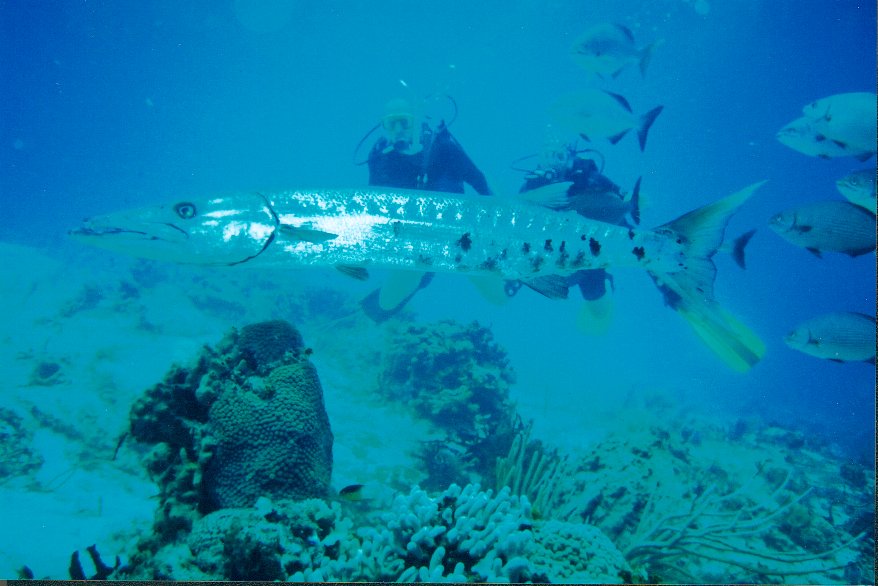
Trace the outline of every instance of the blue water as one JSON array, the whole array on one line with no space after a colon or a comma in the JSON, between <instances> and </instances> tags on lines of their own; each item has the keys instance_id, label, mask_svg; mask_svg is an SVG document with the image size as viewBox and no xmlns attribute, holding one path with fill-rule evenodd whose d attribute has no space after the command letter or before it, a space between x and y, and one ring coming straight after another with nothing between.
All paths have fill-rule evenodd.
<instances>
[{"instance_id":1,"label":"blue water","mask_svg":"<svg viewBox=\"0 0 878 586\"><path fill-rule=\"evenodd\" d=\"M766 224L772 214L806 202L840 198L834 182L852 170L873 165L848 158L825 161L800 154L778 143L773 135L814 99L842 92L875 91L876 4L851 0L712 2L706 16L682 0L592 2L544 0L427 3L395 1L260 2L90 2L70 0L50 3L0 2L0 240L53 249L75 247L64 234L84 216L196 194L303 187L349 187L366 185L366 168L352 164L356 143L378 121L387 98L445 92L460 106L452 131L485 174L498 197L518 191L522 174L509 168L513 160L538 151L545 135L546 108L559 94L597 84L567 56L572 42L585 28L602 21L624 23L642 43L664 38L644 79L634 67L602 86L626 96L636 112L664 105L642 154L631 136L614 146L597 144L607 158L606 174L626 189L643 176L643 226L657 225L764 178L769 181L732 221L730 235L757 227L744 272L724 256L718 257L717 298L767 341L766 359L744 376L725 369L662 301L645 274L618 275L614 323L607 337L587 338L570 328L571 306L524 294L502 310L486 306L461 280L442 275L411 303L421 319L482 319L509 351L524 394L559 418L609 402L633 388L656 388L697 401L717 413L753 414L830 438L856 459L874 458L875 368L866 363L836 364L787 349L781 338L799 322L829 311L875 312L875 256L825 255L821 260L777 237Z\"/></svg>"}]
</instances>

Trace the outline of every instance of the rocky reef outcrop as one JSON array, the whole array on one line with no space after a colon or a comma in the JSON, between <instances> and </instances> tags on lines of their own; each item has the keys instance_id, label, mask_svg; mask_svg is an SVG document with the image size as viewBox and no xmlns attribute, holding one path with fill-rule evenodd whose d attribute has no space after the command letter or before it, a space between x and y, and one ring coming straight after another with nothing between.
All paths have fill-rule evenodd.
<instances>
[{"instance_id":1,"label":"rocky reef outcrop","mask_svg":"<svg viewBox=\"0 0 878 586\"><path fill-rule=\"evenodd\" d=\"M163 540L190 529L193 520L218 509L252 506L259 497L301 499L326 497L331 477L333 437L325 407L319 379L298 332L286 321L267 321L231 331L215 348L205 348L192 367L175 366L162 382L151 388L132 406L129 429L135 440L152 446L146 457L147 470L159 486L161 501L154 530Z\"/></svg>"},{"instance_id":2,"label":"rocky reef outcrop","mask_svg":"<svg viewBox=\"0 0 878 586\"><path fill-rule=\"evenodd\" d=\"M428 477L424 483L425 487L440 489L453 482L464 484L474 478L492 476L495 460L508 452L518 421L514 403L510 400L510 386L516 381L505 350L496 343L490 330L477 323L461 324L447 319L433 324L406 323L393 333L384 356L378 391L389 398L407 404L420 416L430 421L445 436L438 442L425 445L421 455Z\"/></svg>"}]
</instances>

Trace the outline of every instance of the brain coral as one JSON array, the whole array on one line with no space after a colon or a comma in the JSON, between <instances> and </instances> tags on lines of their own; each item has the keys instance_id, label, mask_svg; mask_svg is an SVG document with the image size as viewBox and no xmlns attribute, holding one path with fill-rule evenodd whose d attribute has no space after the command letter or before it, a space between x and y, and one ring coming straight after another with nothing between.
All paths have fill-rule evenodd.
<instances>
[{"instance_id":1,"label":"brain coral","mask_svg":"<svg viewBox=\"0 0 878 586\"><path fill-rule=\"evenodd\" d=\"M162 502L156 523L156 532L167 538L190 527L193 519L216 509L252 505L259 496L296 499L326 496L331 475L333 438L317 373L308 359L299 333L287 322L270 321L231 331L214 349L205 348L192 367L174 366L162 382L147 391L132 407L129 426L135 440L154 445L146 460L147 469L160 488Z\"/></svg>"},{"instance_id":2,"label":"brain coral","mask_svg":"<svg viewBox=\"0 0 878 586\"><path fill-rule=\"evenodd\" d=\"M287 322L282 320L273 320L244 326L241 330L238 340L238 346L244 356L255 370L261 374L265 373L282 360L287 352L298 352L302 350L303 344L301 334Z\"/></svg>"},{"instance_id":3,"label":"brain coral","mask_svg":"<svg viewBox=\"0 0 878 586\"><path fill-rule=\"evenodd\" d=\"M204 473L208 496L216 508L237 507L252 504L259 496L284 497L298 499L325 495L330 481L332 462L332 435L323 402L322 392L315 368L308 361L278 367L271 371L261 389L226 389L211 406L208 419L211 436L216 440L215 455L209 461Z\"/></svg>"}]
</instances>

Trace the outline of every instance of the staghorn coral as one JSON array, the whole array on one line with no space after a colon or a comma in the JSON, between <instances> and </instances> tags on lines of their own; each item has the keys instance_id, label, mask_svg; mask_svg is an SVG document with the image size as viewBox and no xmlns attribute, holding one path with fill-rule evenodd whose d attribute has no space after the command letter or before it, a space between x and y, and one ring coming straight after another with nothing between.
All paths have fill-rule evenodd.
<instances>
[{"instance_id":1,"label":"staghorn coral","mask_svg":"<svg viewBox=\"0 0 878 586\"><path fill-rule=\"evenodd\" d=\"M298 501L262 499L255 507L220 510L199 519L186 540L166 545L151 558L141 558L139 563L119 572L114 578L169 579L276 579L292 581L523 581L544 582L548 579L617 582L631 574L617 549L596 529L564 523L541 527L530 519L528 500L510 495L508 489L496 494L480 491L478 485L452 486L434 497L416 486L407 494L398 494L386 511L347 511L338 503L313 499Z\"/></svg>"},{"instance_id":2,"label":"staghorn coral","mask_svg":"<svg viewBox=\"0 0 878 586\"><path fill-rule=\"evenodd\" d=\"M443 461L436 464L437 473L426 480L426 484L433 487L446 486L449 481L462 481L470 470L485 476L492 474L495 459L506 454L512 441L516 410L509 396L509 386L515 381L505 351L496 344L490 331L474 322L466 326L447 320L428 325L405 324L392 335L383 359L380 391L390 398L408 404L421 416L429 420L445 433L443 443L460 447L467 457L468 464L450 472ZM430 472L433 453L427 445L423 455ZM447 459L450 454L439 450L435 455Z\"/></svg>"},{"instance_id":3,"label":"staghorn coral","mask_svg":"<svg viewBox=\"0 0 878 586\"><path fill-rule=\"evenodd\" d=\"M276 498L306 498L326 495L332 468L332 434L317 373L307 357L299 333L288 323L275 321L256 324L229 333L214 349L205 348L191 368L174 366L162 382L147 391L131 408L130 429L135 440L153 445L146 458L147 470L159 486L161 503L154 522L158 540L173 540L177 535L188 532L193 522L204 514L221 508L249 506L261 495Z\"/></svg>"}]
</instances>

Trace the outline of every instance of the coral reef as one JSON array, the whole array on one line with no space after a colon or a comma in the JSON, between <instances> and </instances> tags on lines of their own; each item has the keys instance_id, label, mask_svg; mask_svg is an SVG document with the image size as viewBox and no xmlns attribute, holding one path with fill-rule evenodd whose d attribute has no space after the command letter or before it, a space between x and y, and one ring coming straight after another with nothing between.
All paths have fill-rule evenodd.
<instances>
[{"instance_id":1,"label":"coral reef","mask_svg":"<svg viewBox=\"0 0 878 586\"><path fill-rule=\"evenodd\" d=\"M197 521L186 539L165 545L153 554L136 556L136 563L117 573L115 578L162 579L249 579L305 581L482 581L545 582L551 579L561 581L620 582L630 575L630 569L613 545L597 528L556 522L543 526L531 519L528 499L512 496L507 489L497 494L480 491L478 485L452 486L434 497L416 486L409 494L397 494L389 510L369 511L345 510L340 503L314 499L301 501L261 499L255 507L218 510Z\"/></svg>"},{"instance_id":2,"label":"coral reef","mask_svg":"<svg viewBox=\"0 0 878 586\"><path fill-rule=\"evenodd\" d=\"M452 481L463 482L472 477L468 472L474 472L486 477L492 476L495 459L508 453L514 435L515 409L509 397L509 386L515 381L505 351L496 344L490 331L475 322L465 326L448 320L428 325L404 324L392 335L383 359L383 373L380 379L380 390L385 396L409 404L418 414L434 423L445 435L439 445L426 445L422 454L429 476L424 485L438 488Z\"/></svg>"},{"instance_id":3,"label":"coral reef","mask_svg":"<svg viewBox=\"0 0 878 586\"><path fill-rule=\"evenodd\" d=\"M252 505L261 495L276 498L306 498L326 496L332 471L332 434L317 373L307 357L300 334L287 322L270 320L230 332L213 350L206 347L193 368L174 367L162 382L147 391L133 406L130 418L131 434L137 441L153 445L146 459L147 470L160 487L161 506L156 518L155 530L162 540L188 530L195 519L214 510Z\"/></svg>"},{"instance_id":4,"label":"coral reef","mask_svg":"<svg viewBox=\"0 0 878 586\"><path fill-rule=\"evenodd\" d=\"M797 433L766 425L733 425L731 429L663 414L629 414L630 427L617 431L571 464L565 474L555 477L559 484L553 506L544 512L547 517L596 525L613 541L639 575L660 582L774 582L788 580L814 582L859 582L868 573L867 554L873 542L872 534L859 519L858 512L873 508L867 493L837 491L838 461L830 454L804 449Z\"/></svg>"}]
</instances>

